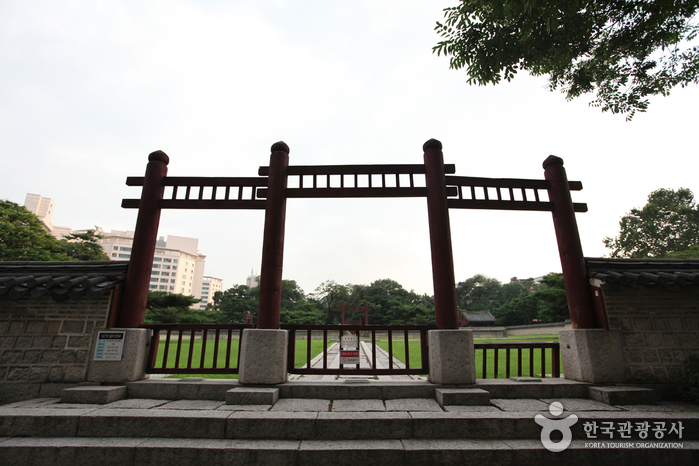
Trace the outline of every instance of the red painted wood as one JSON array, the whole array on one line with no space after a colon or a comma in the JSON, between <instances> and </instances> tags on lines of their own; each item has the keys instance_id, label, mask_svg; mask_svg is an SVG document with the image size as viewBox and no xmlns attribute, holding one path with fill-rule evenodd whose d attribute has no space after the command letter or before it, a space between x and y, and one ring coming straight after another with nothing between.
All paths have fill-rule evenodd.
<instances>
[{"instance_id":1,"label":"red painted wood","mask_svg":"<svg viewBox=\"0 0 699 466\"><path fill-rule=\"evenodd\" d=\"M164 191L163 180L167 174L168 155L161 151L157 151L150 154L145 176L134 235L130 261L125 283L119 322L120 328L138 328L143 322L145 314L152 264L155 251L161 209L159 204L163 196Z\"/></svg>"},{"instance_id":2,"label":"red painted wood","mask_svg":"<svg viewBox=\"0 0 699 466\"><path fill-rule=\"evenodd\" d=\"M574 329L598 328L590 287L579 234L565 169L563 167L563 160L554 156L549 156L543 163L545 178L550 184L548 192L550 201L555 205L552 213L568 303L572 324Z\"/></svg>"},{"instance_id":3,"label":"red painted wood","mask_svg":"<svg viewBox=\"0 0 699 466\"><path fill-rule=\"evenodd\" d=\"M459 329L456 301L455 279L448 207L442 147L439 141L433 139L426 142L423 147L424 153L426 186L433 277L436 320L437 329Z\"/></svg>"},{"instance_id":4,"label":"red painted wood","mask_svg":"<svg viewBox=\"0 0 699 466\"><path fill-rule=\"evenodd\" d=\"M286 204L287 170L289 159L289 148L284 142L278 142L273 145L270 161L267 198L266 202L264 234L261 269L257 329L279 329L280 315L284 241Z\"/></svg>"}]
</instances>

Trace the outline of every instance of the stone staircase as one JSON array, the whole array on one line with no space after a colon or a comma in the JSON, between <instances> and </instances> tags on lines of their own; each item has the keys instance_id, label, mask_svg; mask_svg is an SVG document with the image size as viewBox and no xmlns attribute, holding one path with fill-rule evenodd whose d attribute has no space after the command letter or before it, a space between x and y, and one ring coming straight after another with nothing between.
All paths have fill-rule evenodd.
<instances>
[{"instance_id":1,"label":"stone staircase","mask_svg":"<svg viewBox=\"0 0 699 466\"><path fill-rule=\"evenodd\" d=\"M424 382L287 383L272 387L246 387L233 380L146 380L113 387L85 386L64 390L61 398L41 398L0 406L0 463L11 465L110 465L175 464L179 465L224 464L304 465L309 464L357 465L374 464L466 464L477 460L488 464L580 464L636 461L640 464L699 464L699 407L688 403L655 403L653 391L626 387L596 387L567 380L525 379L485 380L467 387L440 386ZM541 446L542 427L533 420L536 414L559 420L575 413L579 420L572 427L572 445L557 454ZM623 423L649 423L651 429L644 440L634 430L626 440L615 430L611 439L600 431L608 423L616 427ZM567 411L555 418L549 411L552 401L559 401ZM662 439L656 439L652 427L661 422L667 428ZM584 424L600 426L595 439L588 439ZM669 428L682 424L682 438Z\"/></svg>"}]
</instances>

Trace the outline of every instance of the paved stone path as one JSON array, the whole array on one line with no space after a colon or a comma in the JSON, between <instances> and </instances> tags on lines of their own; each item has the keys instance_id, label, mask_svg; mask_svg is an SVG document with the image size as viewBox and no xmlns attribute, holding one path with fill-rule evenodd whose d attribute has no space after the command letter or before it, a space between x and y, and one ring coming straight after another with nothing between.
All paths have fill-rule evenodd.
<instances>
[{"instance_id":1,"label":"paved stone path","mask_svg":"<svg viewBox=\"0 0 699 466\"><path fill-rule=\"evenodd\" d=\"M376 375L378 376L366 375L306 375L294 374L289 377L289 380L302 380L335 381L335 380L355 382L360 382L364 380L401 381L414 380L425 380L425 377L421 377L417 375L398 375L394 376ZM372 358L372 353L371 344L364 341L360 341L360 368L371 368ZM339 343L334 343L328 348L327 353L328 368L339 368L340 364L340 348ZM376 368L389 368L389 353L377 345L376 362ZM323 354L321 353L311 361L311 367L316 368L323 368ZM393 367L398 368L405 368L405 366L401 361L394 357L393 360Z\"/></svg>"}]
</instances>

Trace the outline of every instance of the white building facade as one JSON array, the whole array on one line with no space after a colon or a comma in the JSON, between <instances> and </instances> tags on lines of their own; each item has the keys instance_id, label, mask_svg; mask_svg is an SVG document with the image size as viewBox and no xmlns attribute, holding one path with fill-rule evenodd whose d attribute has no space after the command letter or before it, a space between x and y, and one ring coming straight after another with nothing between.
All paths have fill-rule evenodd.
<instances>
[{"instance_id":1,"label":"white building facade","mask_svg":"<svg viewBox=\"0 0 699 466\"><path fill-rule=\"evenodd\" d=\"M205 262L206 256L198 251L198 239L170 235L166 237L159 237L156 246L151 273L149 289L153 291L161 291L192 296L200 300L191 307L204 310L213 297L212 289L217 288L214 292L222 290L222 280L211 277L204 277ZM108 232L98 229L97 233L103 236L99 243L107 255L113 260L130 260L134 231L121 231L115 230Z\"/></svg>"}]
</instances>

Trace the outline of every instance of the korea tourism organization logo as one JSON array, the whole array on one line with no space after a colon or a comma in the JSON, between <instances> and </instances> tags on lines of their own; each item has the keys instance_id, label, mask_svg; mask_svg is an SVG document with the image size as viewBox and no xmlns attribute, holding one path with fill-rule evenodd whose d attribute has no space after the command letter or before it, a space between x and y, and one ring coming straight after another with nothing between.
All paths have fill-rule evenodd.
<instances>
[{"instance_id":1,"label":"korea tourism organization logo","mask_svg":"<svg viewBox=\"0 0 699 466\"><path fill-rule=\"evenodd\" d=\"M656 421L652 422L647 421L633 422L625 420L615 422L611 421L592 421L585 421L582 425L585 436L584 448L609 449L631 448L636 449L684 449L684 443L667 440L682 439L684 428L681 421L673 422ZM573 439L571 427L577 423L579 419L575 413L562 418L564 410L562 403L556 401L549 404L549 412L555 419L548 418L540 414L535 415L534 421L542 427L541 438L542 445L548 450L554 452L561 452L569 447ZM554 442L551 437L555 431L560 432L562 437L560 441ZM634 433L638 440L632 440Z\"/></svg>"},{"instance_id":2,"label":"korea tourism organization logo","mask_svg":"<svg viewBox=\"0 0 699 466\"><path fill-rule=\"evenodd\" d=\"M572 441L572 433L571 428L578 420L577 415L572 414L567 417L559 419L550 419L538 413L535 417L535 422L542 426L541 441L544 447L550 451L555 452L559 452L565 450L569 446ZM563 405L559 402L552 402L549 406L549 411L552 416L557 417L561 416L564 410ZM554 431L560 431L562 435L562 439L558 442L552 441L551 436Z\"/></svg>"}]
</instances>

